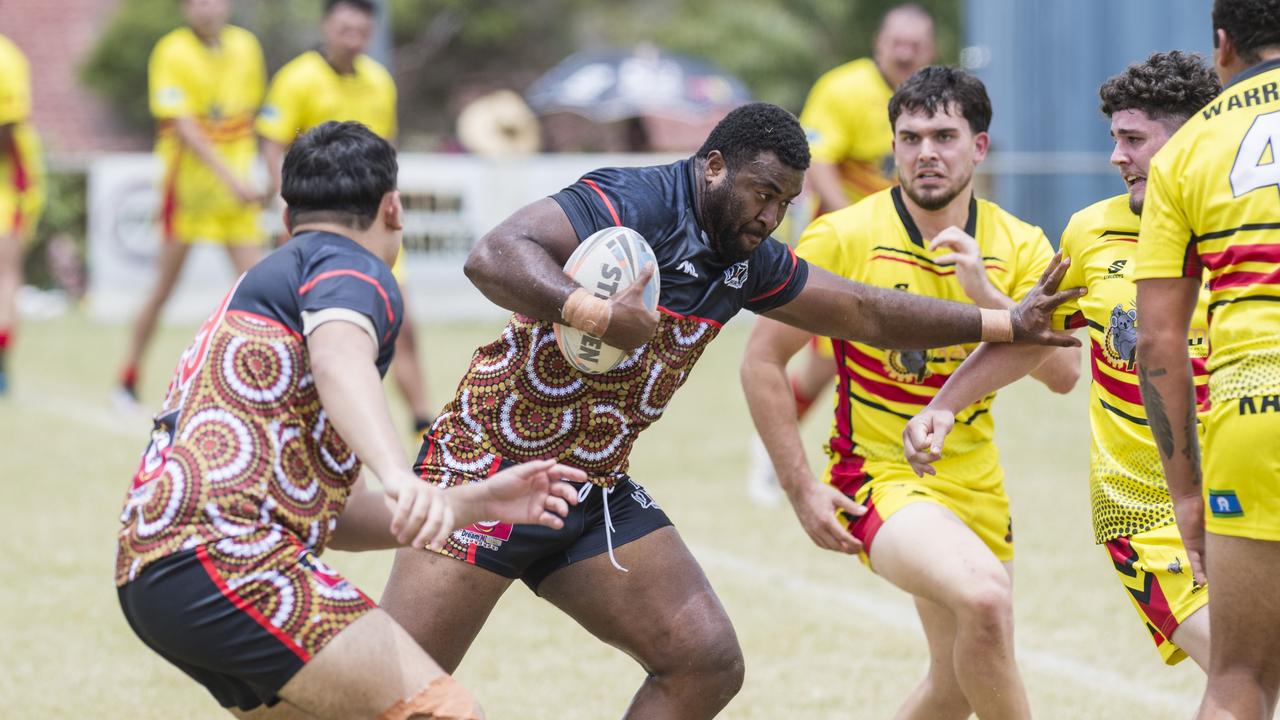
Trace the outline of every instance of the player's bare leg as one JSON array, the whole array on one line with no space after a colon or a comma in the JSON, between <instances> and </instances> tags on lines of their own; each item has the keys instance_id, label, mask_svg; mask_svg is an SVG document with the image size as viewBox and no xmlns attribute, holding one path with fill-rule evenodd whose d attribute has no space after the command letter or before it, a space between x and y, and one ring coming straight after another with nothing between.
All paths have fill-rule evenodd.
<instances>
[{"instance_id":1,"label":"player's bare leg","mask_svg":"<svg viewBox=\"0 0 1280 720\"><path fill-rule=\"evenodd\" d=\"M413 418L415 433L420 436L429 429L430 423L434 418L432 410L427 399L427 390L425 377L417 349L416 332L407 301L404 307L404 315L400 332L397 338L395 356L391 368L396 385L409 408Z\"/></svg>"},{"instance_id":2,"label":"player's bare leg","mask_svg":"<svg viewBox=\"0 0 1280 720\"><path fill-rule=\"evenodd\" d=\"M343 719L348 718L378 718L398 703L421 693L431 683L445 674L439 665L385 612L375 609L363 616L337 635L296 674L278 693L288 703L277 712L274 707L248 716L257 720L280 720L304 717ZM399 717L441 717L441 715L406 714ZM472 717L479 717L477 707L471 701ZM443 717L455 718L465 716L449 714Z\"/></svg>"},{"instance_id":3,"label":"player's bare leg","mask_svg":"<svg viewBox=\"0 0 1280 720\"><path fill-rule=\"evenodd\" d=\"M138 368L155 329L159 314L175 286L191 246L184 242L167 241L161 245L157 266L157 274L151 293L145 301L134 322L121 379L121 389L128 394L130 400L136 403L137 395L136 387Z\"/></svg>"},{"instance_id":4,"label":"player's bare leg","mask_svg":"<svg viewBox=\"0 0 1280 720\"><path fill-rule=\"evenodd\" d=\"M0 396L7 392L7 354L17 322L16 296L22 283L22 241L16 234L0 235Z\"/></svg>"},{"instance_id":5,"label":"player's bare leg","mask_svg":"<svg viewBox=\"0 0 1280 720\"><path fill-rule=\"evenodd\" d=\"M899 709L895 717L899 720L963 720L971 715L972 709L956 677L956 659L954 652L956 637L955 616L946 608L932 601L916 596L915 602L927 639L930 656L929 667L925 677Z\"/></svg>"},{"instance_id":6,"label":"player's bare leg","mask_svg":"<svg viewBox=\"0 0 1280 720\"><path fill-rule=\"evenodd\" d=\"M797 406L797 419L802 422L819 399L829 394L827 388L836 375L836 366L832 358L823 357L811 343L806 348L793 370L788 373ZM782 501L782 493L775 471L763 443L757 434L752 436L751 449L747 479L748 497L759 505L776 505ZM830 343L826 338L819 338L817 342Z\"/></svg>"},{"instance_id":7,"label":"player's bare leg","mask_svg":"<svg viewBox=\"0 0 1280 720\"><path fill-rule=\"evenodd\" d=\"M619 563L630 572L620 572L605 553L568 566L549 575L539 587L539 594L578 621L582 626L598 638L632 656L648 674L623 717L634 720L642 718L679 718L686 720L714 717L740 690L744 676L744 661L734 628L704 574L673 527L665 527L614 550Z\"/></svg>"},{"instance_id":8,"label":"player's bare leg","mask_svg":"<svg viewBox=\"0 0 1280 720\"><path fill-rule=\"evenodd\" d=\"M1171 637L1172 642L1184 651L1203 670L1207 672L1210 666L1210 615L1207 606L1200 608L1182 621Z\"/></svg>"},{"instance_id":9,"label":"player's bare leg","mask_svg":"<svg viewBox=\"0 0 1280 720\"><path fill-rule=\"evenodd\" d=\"M1276 610L1276 598L1280 597L1280 543L1206 533L1207 572L1212 595L1210 603L1211 655L1207 688L1197 718L1204 720L1223 718L1271 718L1275 711L1280 682L1280 614Z\"/></svg>"},{"instance_id":10,"label":"player's bare leg","mask_svg":"<svg viewBox=\"0 0 1280 720\"><path fill-rule=\"evenodd\" d=\"M257 263L264 255L263 247L258 244L227 244L226 249L237 276L247 271Z\"/></svg>"},{"instance_id":11,"label":"player's bare leg","mask_svg":"<svg viewBox=\"0 0 1280 720\"><path fill-rule=\"evenodd\" d=\"M920 502L906 506L889 517L877 534L871 550L871 561L875 571L901 589L939 605L953 616L955 627L953 653L956 680L975 713L984 720L1031 717L1025 690L1015 663L1011 581L1006 569L979 538L953 512L933 503Z\"/></svg>"},{"instance_id":12,"label":"player's bare leg","mask_svg":"<svg viewBox=\"0 0 1280 720\"><path fill-rule=\"evenodd\" d=\"M481 568L429 551L403 548L397 553L380 606L415 639L446 672L454 672L500 598L513 581Z\"/></svg>"}]
</instances>

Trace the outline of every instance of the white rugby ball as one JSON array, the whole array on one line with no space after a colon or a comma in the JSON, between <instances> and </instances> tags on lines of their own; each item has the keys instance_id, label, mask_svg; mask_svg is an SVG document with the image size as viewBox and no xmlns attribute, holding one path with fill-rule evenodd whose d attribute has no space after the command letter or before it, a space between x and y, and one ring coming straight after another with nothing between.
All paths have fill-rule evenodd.
<instances>
[{"instance_id":1,"label":"white rugby ball","mask_svg":"<svg viewBox=\"0 0 1280 720\"><path fill-rule=\"evenodd\" d=\"M655 255L645 239L637 231L619 226L600 230L581 243L569 258L564 267L565 272L579 284L597 297L607 299L631 285L641 270L648 264L654 264L654 273L642 294L642 303L651 311L656 311L660 292L660 279ZM628 352L605 344L599 338L566 325L554 324L557 345L569 364L584 373L595 374L607 372L617 366L628 356Z\"/></svg>"}]
</instances>

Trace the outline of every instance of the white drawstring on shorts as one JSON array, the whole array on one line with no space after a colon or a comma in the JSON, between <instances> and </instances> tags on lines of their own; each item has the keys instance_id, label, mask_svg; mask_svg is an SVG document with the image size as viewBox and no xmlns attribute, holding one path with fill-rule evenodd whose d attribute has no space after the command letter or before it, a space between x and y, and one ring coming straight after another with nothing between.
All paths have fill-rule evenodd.
<instances>
[{"instance_id":1,"label":"white drawstring on shorts","mask_svg":"<svg viewBox=\"0 0 1280 720\"><path fill-rule=\"evenodd\" d=\"M620 565L615 556L612 541L612 534L614 530L610 515L609 504L609 495L614 488L611 486L602 488L603 497L602 499L606 533L606 542L609 558L614 567L623 572L630 572L627 568ZM583 502L589 495L593 484L588 482L581 487L578 494L579 502Z\"/></svg>"}]
</instances>

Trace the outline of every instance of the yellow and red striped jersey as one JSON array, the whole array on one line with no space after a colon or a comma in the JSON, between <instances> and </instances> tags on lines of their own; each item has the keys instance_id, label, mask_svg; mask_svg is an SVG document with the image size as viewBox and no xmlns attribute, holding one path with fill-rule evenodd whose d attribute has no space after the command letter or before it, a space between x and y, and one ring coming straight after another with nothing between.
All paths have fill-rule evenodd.
<instances>
[{"instance_id":1,"label":"yellow and red striped jersey","mask_svg":"<svg viewBox=\"0 0 1280 720\"><path fill-rule=\"evenodd\" d=\"M216 46L206 45L189 26L175 29L160 39L151 53L148 69L151 113L157 120L156 152L166 164L167 186L183 188L183 204L192 207L204 205L210 195L228 202L229 194L221 181L194 153L185 152L172 124L173 120L184 117L197 121L216 152L238 176L247 177L257 153L257 140L253 131L253 121L265 92L265 65L259 41L249 30L229 25L223 28Z\"/></svg>"},{"instance_id":2,"label":"yellow and red striped jersey","mask_svg":"<svg viewBox=\"0 0 1280 720\"><path fill-rule=\"evenodd\" d=\"M1142 403L1136 370L1137 323L1135 270L1140 218L1129 209L1127 193L1094 204L1074 214L1063 233L1060 248L1072 260L1060 287L1086 287L1087 295L1058 306L1054 324L1063 330L1088 326L1092 380L1090 394L1091 449L1090 486L1095 541L1099 543L1173 524L1173 509L1158 453ZM1198 402L1204 403L1208 393L1205 359L1208 353L1206 316L1209 291L1203 288L1187 341L1194 369Z\"/></svg>"},{"instance_id":3,"label":"yellow and red striped jersey","mask_svg":"<svg viewBox=\"0 0 1280 720\"><path fill-rule=\"evenodd\" d=\"M24 235L34 229L31 225L43 201L44 170L39 139L29 121L31 110L31 89L29 64L21 50L6 37L0 35L0 126L13 126L8 140L10 144L0 155L0 207L14 208L15 216L10 224L0 223Z\"/></svg>"},{"instance_id":4,"label":"yellow and red striped jersey","mask_svg":"<svg viewBox=\"0 0 1280 720\"><path fill-rule=\"evenodd\" d=\"M1207 270L1209 287L1210 397L1215 404L1248 396L1280 394L1280 156L1280 58L1254 66L1242 73L1215 99L1185 123L1153 159L1149 172L1138 254L1137 279L1197 277Z\"/></svg>"},{"instance_id":5,"label":"yellow and red striped jersey","mask_svg":"<svg viewBox=\"0 0 1280 720\"><path fill-rule=\"evenodd\" d=\"M846 195L852 203L893 184L892 127L889 122L887 108L893 92L872 58L861 58L832 69L818 79L809 93L799 119L808 137L813 161L835 164L840 173Z\"/></svg>"},{"instance_id":6,"label":"yellow and red striped jersey","mask_svg":"<svg viewBox=\"0 0 1280 720\"><path fill-rule=\"evenodd\" d=\"M834 460L857 455L868 459L904 463L900 436L907 421L924 407L977 344L918 351L887 351L862 343L833 339L838 369L834 429L827 450ZM821 216L806 229L795 252L806 261L846 278L870 285L966 303L970 302L955 276L954 266L940 265L934 259L950 250L931 251L907 210L898 187L876 193L850 207ZM991 283L1010 298L1020 298L1033 287L1054 253L1042 229L1023 222L989 201L972 199L965 231L977 239ZM977 487L1001 481L990 410L994 393L957 414L955 427L943 449L943 462L962 455L961 473Z\"/></svg>"}]
</instances>

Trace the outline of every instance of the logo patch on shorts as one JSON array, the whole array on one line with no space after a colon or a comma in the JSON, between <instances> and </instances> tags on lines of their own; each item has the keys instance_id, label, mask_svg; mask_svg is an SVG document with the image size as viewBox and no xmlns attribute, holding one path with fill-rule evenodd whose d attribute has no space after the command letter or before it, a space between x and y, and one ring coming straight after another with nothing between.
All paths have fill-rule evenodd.
<instances>
[{"instance_id":1,"label":"logo patch on shorts","mask_svg":"<svg viewBox=\"0 0 1280 720\"><path fill-rule=\"evenodd\" d=\"M298 563L310 570L316 581L327 587L336 590L345 589L349 584L347 580L321 560L311 550L304 550L299 554Z\"/></svg>"},{"instance_id":2,"label":"logo patch on shorts","mask_svg":"<svg viewBox=\"0 0 1280 720\"><path fill-rule=\"evenodd\" d=\"M464 546L473 545L479 545L487 550L496 551L500 549L505 541L510 539L513 528L512 524L492 521L474 523L467 527L455 531L452 535L452 539Z\"/></svg>"},{"instance_id":3,"label":"logo patch on shorts","mask_svg":"<svg viewBox=\"0 0 1280 720\"><path fill-rule=\"evenodd\" d=\"M1216 517L1240 517L1245 514L1235 491L1221 491L1209 490L1209 504L1212 514Z\"/></svg>"}]
</instances>

